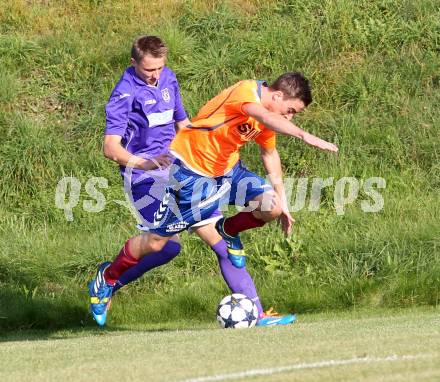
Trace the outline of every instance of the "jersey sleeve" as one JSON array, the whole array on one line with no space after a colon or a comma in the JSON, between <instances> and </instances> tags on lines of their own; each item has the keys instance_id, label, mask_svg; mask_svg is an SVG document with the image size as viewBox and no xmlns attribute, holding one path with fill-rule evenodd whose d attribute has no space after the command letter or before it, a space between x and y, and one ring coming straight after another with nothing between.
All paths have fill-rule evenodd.
<instances>
[{"instance_id":1,"label":"jersey sleeve","mask_svg":"<svg viewBox=\"0 0 440 382\"><path fill-rule=\"evenodd\" d=\"M266 149L276 148L276 136L275 132L269 129L265 128L264 128L262 132L259 136L256 137L255 142L262 147Z\"/></svg>"},{"instance_id":2,"label":"jersey sleeve","mask_svg":"<svg viewBox=\"0 0 440 382\"><path fill-rule=\"evenodd\" d=\"M134 95L130 87L122 86L117 86L113 91L107 104L105 109L106 113L106 122L105 135L115 135L124 136L129 120L129 114L132 108L132 106Z\"/></svg>"},{"instance_id":3,"label":"jersey sleeve","mask_svg":"<svg viewBox=\"0 0 440 382\"><path fill-rule=\"evenodd\" d=\"M230 111L232 110L239 114L246 115L242 108L246 103L260 103L260 99L257 94L254 81L243 81L236 87L232 89L228 102L227 106Z\"/></svg>"},{"instance_id":4,"label":"jersey sleeve","mask_svg":"<svg viewBox=\"0 0 440 382\"><path fill-rule=\"evenodd\" d=\"M175 84L175 102L174 113L173 117L176 122L178 122L182 121L187 118L187 114L184 108L181 97L180 88L178 83L176 79Z\"/></svg>"}]
</instances>

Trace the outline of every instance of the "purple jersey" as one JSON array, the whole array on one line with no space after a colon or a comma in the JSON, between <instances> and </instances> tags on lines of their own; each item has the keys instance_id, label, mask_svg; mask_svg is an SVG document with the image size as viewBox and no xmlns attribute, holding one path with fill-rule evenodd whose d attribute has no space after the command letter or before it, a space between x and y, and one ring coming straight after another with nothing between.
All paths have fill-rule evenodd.
<instances>
[{"instance_id":1,"label":"purple jersey","mask_svg":"<svg viewBox=\"0 0 440 382\"><path fill-rule=\"evenodd\" d=\"M118 135L122 137L121 143L125 149L134 155L148 159L168 152L170 144L175 135L174 123L184 120L187 116L182 104L179 86L175 74L167 66L162 70L157 86L152 86L147 84L137 76L133 67L128 67L113 90L106 107L106 135ZM132 174L133 178L137 178L144 170L133 169ZM125 173L125 167L121 165L121 174Z\"/></svg>"}]
</instances>

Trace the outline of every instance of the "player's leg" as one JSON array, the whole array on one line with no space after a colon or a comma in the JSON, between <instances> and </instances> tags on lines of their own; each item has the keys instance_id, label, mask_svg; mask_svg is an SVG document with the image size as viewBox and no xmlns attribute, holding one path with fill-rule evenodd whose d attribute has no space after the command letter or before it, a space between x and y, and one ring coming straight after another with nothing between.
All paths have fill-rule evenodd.
<instances>
[{"instance_id":1,"label":"player's leg","mask_svg":"<svg viewBox=\"0 0 440 382\"><path fill-rule=\"evenodd\" d=\"M231 262L228 257L227 244L218 233L212 223L200 226L193 227L194 232L207 244L209 245L216 255L218 260L222 275L225 281L232 293L240 293L245 295L256 303L260 316L264 313L255 285L251 277L246 268L236 268Z\"/></svg>"},{"instance_id":2,"label":"player's leg","mask_svg":"<svg viewBox=\"0 0 440 382\"><path fill-rule=\"evenodd\" d=\"M112 263L108 262L101 264L97 271L96 278L89 283L90 304L92 313L96 322L100 325L104 325L106 321L106 313L111 300L113 289L116 282L126 270L136 265L142 257L147 256L151 253L158 252L166 245L171 237L161 236L157 234L148 233L139 237L134 242L133 248L129 239L126 243Z\"/></svg>"},{"instance_id":3,"label":"player's leg","mask_svg":"<svg viewBox=\"0 0 440 382\"><path fill-rule=\"evenodd\" d=\"M217 255L221 271L224 278L232 293L240 293L250 298L256 304L259 315L257 325L262 326L289 325L295 322L296 316L292 314L282 315L275 313L271 307L268 311L264 311L255 287L253 280L245 267L239 268L233 265L228 256L227 244L216 231L213 224L209 224L202 226L192 228L212 249Z\"/></svg>"},{"instance_id":4,"label":"player's leg","mask_svg":"<svg viewBox=\"0 0 440 382\"><path fill-rule=\"evenodd\" d=\"M272 187L265 182L265 180L249 171L239 163L232 175L232 185L230 197L230 204L250 207L229 218L219 220L216 224L216 229L226 241L228 245L228 258L235 268L242 269L245 265L245 260L243 248L239 235L239 233L246 230L263 226L265 223L275 219L281 214L281 205L278 195L273 191ZM257 325L262 326L287 325L295 322L296 316L292 314L282 315L273 312L272 308L260 315Z\"/></svg>"},{"instance_id":5,"label":"player's leg","mask_svg":"<svg viewBox=\"0 0 440 382\"><path fill-rule=\"evenodd\" d=\"M255 209L251 211L242 211L231 217L223 220L223 228L229 235L234 236L238 235L241 232L254 228L260 227L269 222L277 218L281 215L281 209L279 197L273 190L269 189L255 196L249 200L248 204L253 205Z\"/></svg>"},{"instance_id":6,"label":"player's leg","mask_svg":"<svg viewBox=\"0 0 440 382\"><path fill-rule=\"evenodd\" d=\"M176 229L177 225L184 224L190 225L190 222L194 222L194 218L191 213L191 199L193 195L191 184L197 181L199 177L194 177L190 175L185 171L181 174L179 165L175 165L171 171L172 175L171 178L177 177L177 189L179 193L178 199L181 206L178 207L174 200L173 183L171 183L168 196L165 191L170 177L169 171L157 174L157 172L140 180L138 179L127 187L125 192L129 195L131 203L137 212L138 219L143 223L136 226L142 230L148 232L157 228L157 223L155 220L160 214L163 219L164 211L168 209L170 203L177 209L182 209L188 219L184 219L180 213L172 214L172 207L170 214L171 220L164 224L165 235L171 235ZM145 256L136 264L123 273L117 281L113 289L113 294L124 285L135 280L141 276L147 271L155 267L165 264L173 259L180 252L180 244L176 234L164 247L161 251ZM127 245L129 253L139 256L147 249L144 247L145 235L140 235L129 240L121 252L127 252ZM181 190L180 183L188 183L188 179L190 183L189 191ZM175 225L171 227L171 233L167 232L166 224ZM216 215L210 218L216 219ZM182 198L183 194L187 198Z\"/></svg>"},{"instance_id":7,"label":"player's leg","mask_svg":"<svg viewBox=\"0 0 440 382\"><path fill-rule=\"evenodd\" d=\"M138 279L144 274L152 269L166 264L176 257L180 253L181 247L178 235L175 235L165 244L161 251L152 253L147 256L141 257L138 263L128 269L119 277L114 286L113 291L113 295L122 287ZM130 253L136 252L141 253L145 251L143 244L145 242L144 238L146 234L131 238L127 241L127 245L131 248Z\"/></svg>"},{"instance_id":8,"label":"player's leg","mask_svg":"<svg viewBox=\"0 0 440 382\"><path fill-rule=\"evenodd\" d=\"M229 203L237 206L246 206L246 209L231 217L224 219L220 219L216 224L216 229L228 245L228 249L229 257L233 264L239 268L245 266L245 253L238 233L246 230L263 226L265 223L278 217L281 213L280 201L277 195L269 184L262 178L248 170L239 162L233 169L230 180L231 184L231 190L229 198Z\"/></svg>"},{"instance_id":9,"label":"player's leg","mask_svg":"<svg viewBox=\"0 0 440 382\"><path fill-rule=\"evenodd\" d=\"M125 271L139 262L141 258L157 252L161 251L163 248L172 237L162 236L152 233L146 233L146 234L135 237L128 241L126 243L112 263L106 268L103 275L106 282L113 286L119 278Z\"/></svg>"},{"instance_id":10,"label":"player's leg","mask_svg":"<svg viewBox=\"0 0 440 382\"><path fill-rule=\"evenodd\" d=\"M197 223L199 216L202 220L208 218L216 207L210 207L195 215L192 207L194 186L201 177L175 163L170 172L170 182L165 192L165 187L162 182L156 188L156 192L163 195L162 201L157 205L154 213L142 213L143 223L148 229L148 233L133 238L126 242L115 261L106 269L103 275L106 280L113 286L128 268L136 267L145 254L151 257L145 261L148 268L156 264L160 265L161 259L157 259L159 253L165 249L167 253L163 260L167 260L177 255L176 251L181 250L177 242L177 234ZM135 207L139 208L139 203L134 202ZM150 191L151 195L157 198L153 191ZM206 193L205 188L198 191ZM169 241L171 237L175 237L173 241Z\"/></svg>"},{"instance_id":11,"label":"player's leg","mask_svg":"<svg viewBox=\"0 0 440 382\"><path fill-rule=\"evenodd\" d=\"M130 268L135 267L143 256L161 252L171 237L190 227L198 221L208 218L214 210L203 210L203 217L193 213L192 204L195 189L202 193L201 198L208 191L193 187L198 183L200 176L181 166L177 160L170 170L169 177L167 172L167 189L163 183L152 182L156 187L157 192L164 196L155 212L152 220L146 219L149 231L148 233L127 241L116 258L111 264L105 263L99 267L96 278L88 285L91 298L91 309L95 319L102 326L105 322L106 312L116 281ZM152 190L147 193L145 189L143 195L140 191L140 198L134 203L136 208L145 203L150 206L149 200L158 198L154 196ZM133 196L132 183L130 183L127 191ZM131 197L134 201L138 198ZM136 184L140 183L137 179ZM180 246L176 249L180 250ZM151 193L151 196L146 194Z\"/></svg>"},{"instance_id":12,"label":"player's leg","mask_svg":"<svg viewBox=\"0 0 440 382\"><path fill-rule=\"evenodd\" d=\"M137 228L143 232L148 232L150 228L154 226L154 214L158 209L164 196L170 172L166 169L147 172L141 177L124 179L124 188L138 219L142 223L137 225ZM125 271L117 281L113 289L113 295L123 286L139 278L146 272L154 268L167 263L177 256L180 251L180 242L178 236L174 235L165 245L161 251L150 254L141 258L139 262L134 266ZM130 253L141 255L145 250L142 243L145 243L145 234L131 238L128 242Z\"/></svg>"},{"instance_id":13,"label":"player's leg","mask_svg":"<svg viewBox=\"0 0 440 382\"><path fill-rule=\"evenodd\" d=\"M155 171L140 177L133 178L129 177L124 179L124 189L134 209L137 213L137 218L142 223L137 226L144 234L133 237L127 241L119 252L119 256L123 256L128 253L130 256L139 257L140 259L137 263L127 269L118 279L112 289L112 296L123 286L135 280L148 271L154 268L167 263L179 254L180 250L180 243L177 235L173 236L164 246L161 251L152 253L147 256L142 256L143 253L147 253L148 249L144 247L147 239L149 227L153 225L155 212L159 207L164 195L168 177L168 171ZM94 313L94 319L101 325L105 324L111 301L112 300L108 299L105 311L100 315ZM92 292L91 295L91 301L97 301ZM106 263L102 266L104 267L110 263Z\"/></svg>"}]
</instances>

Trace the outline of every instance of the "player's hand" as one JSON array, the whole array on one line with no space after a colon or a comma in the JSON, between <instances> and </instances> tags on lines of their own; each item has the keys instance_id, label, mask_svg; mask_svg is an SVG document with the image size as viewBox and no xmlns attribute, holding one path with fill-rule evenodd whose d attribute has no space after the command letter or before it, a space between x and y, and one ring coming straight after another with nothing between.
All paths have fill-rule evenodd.
<instances>
[{"instance_id":1,"label":"player's hand","mask_svg":"<svg viewBox=\"0 0 440 382\"><path fill-rule=\"evenodd\" d=\"M172 163L172 159L169 154L162 154L158 156L151 159L146 162L145 170L151 170L159 168L161 170L169 167Z\"/></svg>"},{"instance_id":2,"label":"player's hand","mask_svg":"<svg viewBox=\"0 0 440 382\"><path fill-rule=\"evenodd\" d=\"M338 147L335 145L329 142L325 141L321 139L317 139L314 143L314 147L315 146L323 150L325 150L333 152L338 152Z\"/></svg>"},{"instance_id":3,"label":"player's hand","mask_svg":"<svg viewBox=\"0 0 440 382\"><path fill-rule=\"evenodd\" d=\"M282 213L279 218L279 222L280 222L282 229L286 236L291 234L293 225L295 221L288 210L283 208Z\"/></svg>"},{"instance_id":4,"label":"player's hand","mask_svg":"<svg viewBox=\"0 0 440 382\"><path fill-rule=\"evenodd\" d=\"M307 133L304 137L304 141L309 144L318 148L329 151L334 152L338 152L338 148L335 144L331 143L312 135Z\"/></svg>"},{"instance_id":5,"label":"player's hand","mask_svg":"<svg viewBox=\"0 0 440 382\"><path fill-rule=\"evenodd\" d=\"M333 152L338 152L338 147L336 145L329 142L325 142L325 143L322 148L323 150L327 150Z\"/></svg>"}]
</instances>

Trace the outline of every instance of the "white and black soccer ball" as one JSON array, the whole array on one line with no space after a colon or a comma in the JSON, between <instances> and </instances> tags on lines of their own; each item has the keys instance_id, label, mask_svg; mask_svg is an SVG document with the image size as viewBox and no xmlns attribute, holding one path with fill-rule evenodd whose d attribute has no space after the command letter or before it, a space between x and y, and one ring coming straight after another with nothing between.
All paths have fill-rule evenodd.
<instances>
[{"instance_id":1,"label":"white and black soccer ball","mask_svg":"<svg viewBox=\"0 0 440 382\"><path fill-rule=\"evenodd\" d=\"M229 295L223 298L220 302L217 309L217 319L222 328L250 328L256 325L258 317L258 309L255 303L245 295L236 293L236 294Z\"/></svg>"}]
</instances>

